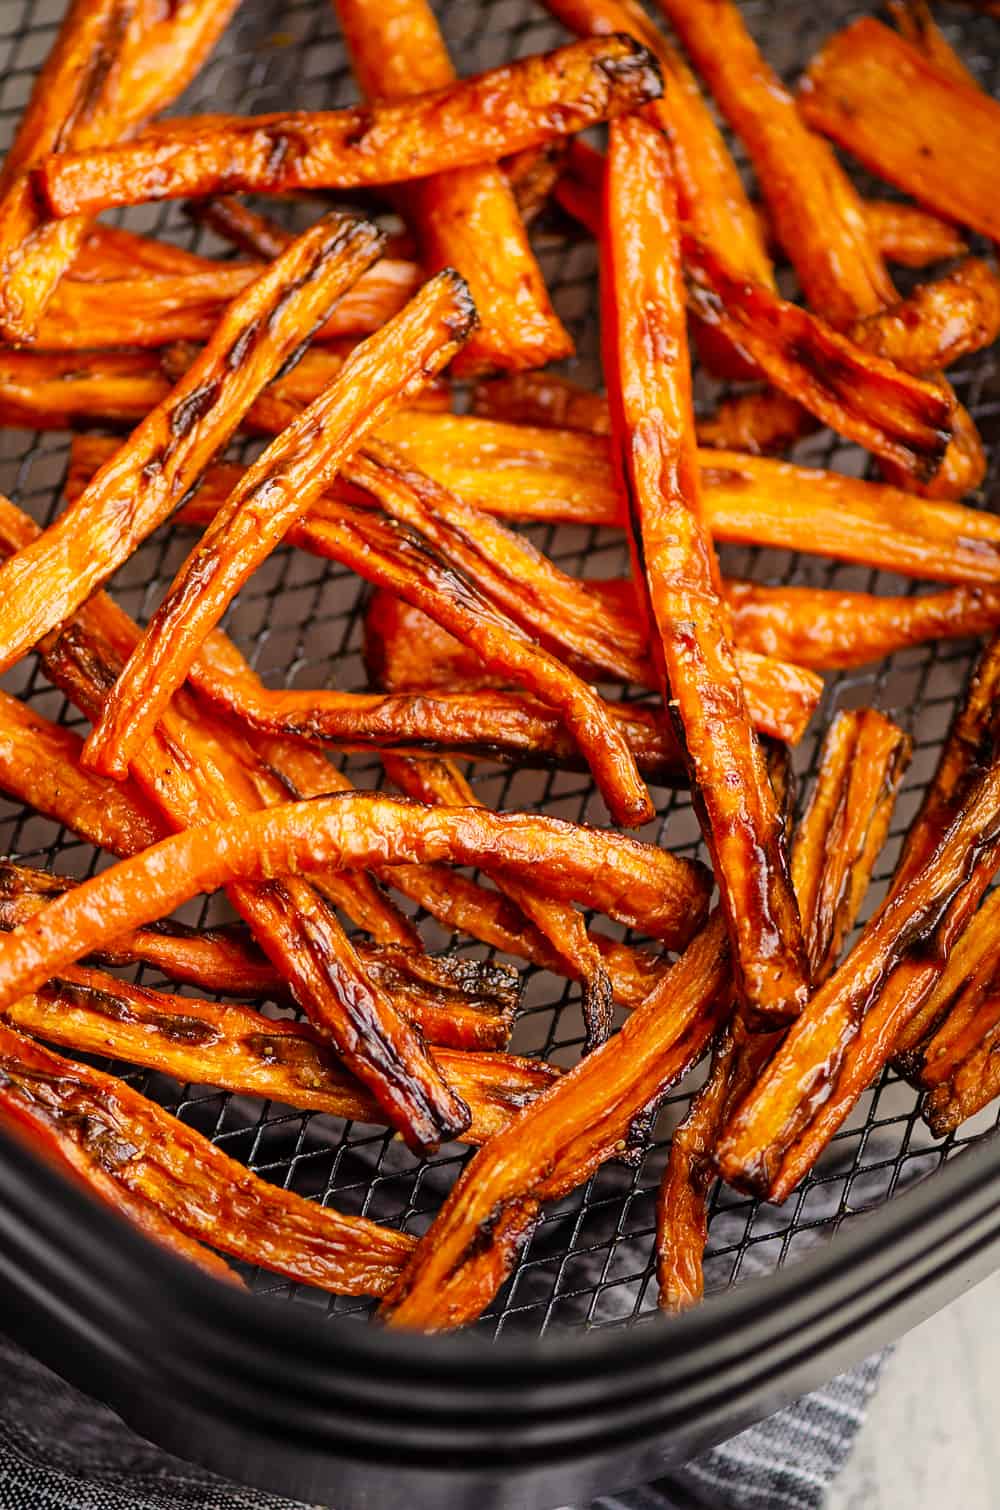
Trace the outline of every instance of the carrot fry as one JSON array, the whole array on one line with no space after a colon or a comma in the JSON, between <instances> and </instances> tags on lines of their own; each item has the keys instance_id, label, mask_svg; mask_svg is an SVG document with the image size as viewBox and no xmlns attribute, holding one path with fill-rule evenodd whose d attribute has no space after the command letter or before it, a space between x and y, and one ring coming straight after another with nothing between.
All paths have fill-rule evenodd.
<instances>
[{"instance_id":1,"label":"carrot fry","mask_svg":"<svg viewBox=\"0 0 1000 1510\"><path fill-rule=\"evenodd\" d=\"M971 257L940 279L919 285L911 297L851 327L852 342L892 361L905 370L918 373L948 366L965 356L993 343L1000 332L1000 278L986 262Z\"/></svg>"},{"instance_id":2,"label":"carrot fry","mask_svg":"<svg viewBox=\"0 0 1000 1510\"><path fill-rule=\"evenodd\" d=\"M499 886L549 941L565 963L564 971L583 982L582 1009L586 1030L585 1052L589 1052L607 1039L612 1027L612 988L598 949L590 939L582 915L567 904L546 897L518 878L507 876L498 878ZM430 806L481 806L471 787L453 763L436 760L413 761L405 758L386 756L383 761L389 779L405 795Z\"/></svg>"},{"instance_id":3,"label":"carrot fry","mask_svg":"<svg viewBox=\"0 0 1000 1510\"><path fill-rule=\"evenodd\" d=\"M221 511L179 573L119 680L88 742L88 760L108 774L124 774L132 753L142 744L197 655L198 646L246 580L333 477L344 458L410 387L419 388L424 370L431 375L444 367L476 319L464 283L453 273L443 273L430 282L402 314L351 354L339 378L271 444Z\"/></svg>"},{"instance_id":4,"label":"carrot fry","mask_svg":"<svg viewBox=\"0 0 1000 1510\"><path fill-rule=\"evenodd\" d=\"M52 351L82 350L120 345L155 348L177 341L205 341L211 338L227 305L260 276L265 264L220 264L203 271L149 276L132 273L102 281L62 280L38 326L38 344ZM420 286L421 272L414 262L382 257L351 287L315 333L315 340L328 341L371 333L397 313Z\"/></svg>"},{"instance_id":5,"label":"carrot fry","mask_svg":"<svg viewBox=\"0 0 1000 1510\"><path fill-rule=\"evenodd\" d=\"M894 200L863 199L862 211L869 236L886 261L917 269L963 255L967 248L958 229L950 222L918 206ZM765 207L759 207L768 247L777 251L777 244Z\"/></svg>"},{"instance_id":6,"label":"carrot fry","mask_svg":"<svg viewBox=\"0 0 1000 1510\"><path fill-rule=\"evenodd\" d=\"M1000 215L992 189L1000 169L1000 105L982 91L961 83L901 36L870 17L865 18L832 36L811 64L800 88L799 106L808 122L857 156L873 172L902 188L924 205L995 240L1000 240Z\"/></svg>"},{"instance_id":7,"label":"carrot fry","mask_svg":"<svg viewBox=\"0 0 1000 1510\"><path fill-rule=\"evenodd\" d=\"M828 973L859 910L877 856L884 842L898 786L909 758L909 741L882 716L869 709L839 714L826 737L815 789L792 846L792 876L801 912L814 980ZM712 1158L718 1135L735 1105L759 1077L783 1035L751 1033L738 1013L716 1043L710 1074L673 1138L658 1201L657 1252L661 1307L675 1313L701 1300L704 1287L703 1258L707 1235L706 1197L715 1176Z\"/></svg>"},{"instance_id":8,"label":"carrot fry","mask_svg":"<svg viewBox=\"0 0 1000 1510\"><path fill-rule=\"evenodd\" d=\"M682 241L690 307L707 323L744 348L773 386L788 393L820 420L920 481L929 481L938 469L948 446L953 399L948 390L906 374L884 358L867 353L808 312L764 288L734 276L711 248L686 235Z\"/></svg>"},{"instance_id":9,"label":"carrot fry","mask_svg":"<svg viewBox=\"0 0 1000 1510\"><path fill-rule=\"evenodd\" d=\"M650 125L636 118L612 124L606 186L604 321L604 361L620 482L631 518L634 574L642 589L661 694L671 712L691 778L694 803L714 864L730 936L739 989L750 1010L787 1017L805 1000L805 970L798 914L790 887L774 796L753 730L718 591L721 579L701 507L687 351L683 285L669 154L663 139Z\"/></svg>"},{"instance_id":10,"label":"carrot fry","mask_svg":"<svg viewBox=\"0 0 1000 1510\"><path fill-rule=\"evenodd\" d=\"M404 1016L419 1027L429 1042L461 1049L499 1050L508 1042L518 999L517 979L508 968L444 956L435 959L419 951L361 942L356 949L369 977L390 994ZM173 979L231 995L286 996L288 984L274 967L233 929L199 931L170 923L130 933L101 954L97 962L112 967L139 962L151 964ZM48 899L70 889L75 883L69 879L5 863L0 864L0 928L8 931L39 911Z\"/></svg>"},{"instance_id":11,"label":"carrot fry","mask_svg":"<svg viewBox=\"0 0 1000 1510\"><path fill-rule=\"evenodd\" d=\"M90 968L66 967L61 976L11 1005L6 1016L12 1026L78 1052L94 1053L154 1068L182 1082L216 1085L239 1094L270 1098L300 1108L375 1124L382 1122L380 1106L338 1063L328 1044L307 1024L267 1017L246 1006L225 1005L151 991ZM504 1127L512 1115L556 1079L558 1071L545 1064L504 1054L473 1054L443 1048L439 1059L473 1111L473 1120L462 1139L478 1144Z\"/></svg>"},{"instance_id":12,"label":"carrot fry","mask_svg":"<svg viewBox=\"0 0 1000 1510\"><path fill-rule=\"evenodd\" d=\"M888 11L898 32L910 42L943 72L950 74L956 82L978 90L978 82L950 44L935 22L927 0L889 0Z\"/></svg>"},{"instance_id":13,"label":"carrot fry","mask_svg":"<svg viewBox=\"0 0 1000 1510\"><path fill-rule=\"evenodd\" d=\"M536 366L571 355L572 342L553 311L541 272L531 250L513 192L499 167L489 163L429 177L406 192L401 207L417 237L424 265L431 274L452 265L465 277L481 321L454 365L457 374L490 368L510 370ZM333 0L358 82L368 101L403 98L454 85L456 75L429 0L385 0L376 8L360 0Z\"/></svg>"},{"instance_id":14,"label":"carrot fry","mask_svg":"<svg viewBox=\"0 0 1000 1510\"><path fill-rule=\"evenodd\" d=\"M996 837L997 814L1000 809L1000 765L994 760L970 787L956 817L919 869L897 884L867 927L853 953L814 997L763 1076L737 1110L719 1146L719 1167L725 1178L769 1192L771 1199L783 1200L819 1154L867 1084L889 1056L900 1029L926 1001L940 977L952 945L978 904L1000 858ZM927 939L934 938L935 950L928 956Z\"/></svg>"},{"instance_id":15,"label":"carrot fry","mask_svg":"<svg viewBox=\"0 0 1000 1510\"><path fill-rule=\"evenodd\" d=\"M66 276L77 281L104 281L134 275L138 266L161 275L177 275L203 273L219 267L220 263L170 243L96 221L90 228Z\"/></svg>"},{"instance_id":16,"label":"carrot fry","mask_svg":"<svg viewBox=\"0 0 1000 1510\"><path fill-rule=\"evenodd\" d=\"M35 199L29 172L50 152L85 149L113 140L173 100L193 77L227 23L238 0L188 0L149 26L142 9L117 0L78 0L68 11L52 54L39 76L0 181L0 332L7 341L32 340L45 305L89 231L87 217L73 217L65 223L46 222Z\"/></svg>"},{"instance_id":17,"label":"carrot fry","mask_svg":"<svg viewBox=\"0 0 1000 1510\"><path fill-rule=\"evenodd\" d=\"M64 429L96 418L111 424L136 424L167 397L171 388L155 355L136 352L88 352L73 357L0 349L0 424L11 428Z\"/></svg>"},{"instance_id":18,"label":"carrot fry","mask_svg":"<svg viewBox=\"0 0 1000 1510\"><path fill-rule=\"evenodd\" d=\"M0 566L0 666L7 668L54 626L64 621L179 503L216 451L226 442L259 392L297 350L342 291L377 257L381 236L372 226L335 217L324 221L305 234L228 309L208 346L173 390L102 469L79 500L31 545Z\"/></svg>"},{"instance_id":19,"label":"carrot fry","mask_svg":"<svg viewBox=\"0 0 1000 1510\"><path fill-rule=\"evenodd\" d=\"M805 129L792 98L758 50L735 4L713 0L658 0L729 123L747 148L779 240L794 266L809 304L838 328L894 302L896 295L882 260L869 237L859 197L828 146Z\"/></svg>"},{"instance_id":20,"label":"carrot fry","mask_svg":"<svg viewBox=\"0 0 1000 1510\"><path fill-rule=\"evenodd\" d=\"M167 831L132 785L114 782L85 770L80 761L84 742L72 730L52 723L6 692L0 691L0 790L61 823L99 847L118 853L132 853L147 847Z\"/></svg>"},{"instance_id":21,"label":"carrot fry","mask_svg":"<svg viewBox=\"0 0 1000 1510\"><path fill-rule=\"evenodd\" d=\"M132 1216L137 1199L152 1206L184 1233L234 1257L315 1286L346 1294L384 1294L413 1248L413 1239L360 1217L343 1215L255 1176L197 1132L115 1078L52 1053L5 1026L0 1026L0 1105L44 1148L54 1144L65 1162Z\"/></svg>"},{"instance_id":22,"label":"carrot fry","mask_svg":"<svg viewBox=\"0 0 1000 1510\"><path fill-rule=\"evenodd\" d=\"M573 44L548 55L528 58L418 96L335 112L298 112L243 118L194 118L120 146L48 157L33 177L47 209L58 217L158 199L236 192L284 193L298 189L341 188L398 182L490 162L628 111L659 95L662 85L654 59L629 38L615 37Z\"/></svg>"},{"instance_id":23,"label":"carrot fry","mask_svg":"<svg viewBox=\"0 0 1000 1510\"><path fill-rule=\"evenodd\" d=\"M930 1086L947 1077L950 1066L961 1062L963 1056L977 1045L983 1026L978 1003L990 993L998 961L996 925L1000 903L995 892L988 897L956 941L938 981L922 1007L906 1025L897 1042L894 1060L899 1071L918 1085Z\"/></svg>"},{"instance_id":24,"label":"carrot fry","mask_svg":"<svg viewBox=\"0 0 1000 1510\"><path fill-rule=\"evenodd\" d=\"M815 418L794 399L779 391L767 389L759 392L739 395L722 400L710 417L699 419L696 427L699 444L703 447L747 452L754 455L779 454L789 449L795 442L814 431L817 426Z\"/></svg>"}]
</instances>

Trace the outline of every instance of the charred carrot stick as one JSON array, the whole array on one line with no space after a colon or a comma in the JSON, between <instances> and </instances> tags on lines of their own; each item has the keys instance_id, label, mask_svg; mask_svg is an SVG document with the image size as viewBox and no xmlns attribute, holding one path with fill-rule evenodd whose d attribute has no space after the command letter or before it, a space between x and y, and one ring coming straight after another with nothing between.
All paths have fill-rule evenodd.
<instances>
[{"instance_id":1,"label":"charred carrot stick","mask_svg":"<svg viewBox=\"0 0 1000 1510\"><path fill-rule=\"evenodd\" d=\"M413 1239L360 1217L343 1215L259 1178L199 1134L115 1078L52 1053L5 1026L0 1026L0 1105L44 1147L54 1145L88 1182L123 1192L117 1203L131 1216L135 1198L145 1201L188 1235L234 1257L315 1286L346 1294L384 1294L413 1249Z\"/></svg>"},{"instance_id":2,"label":"charred carrot stick","mask_svg":"<svg viewBox=\"0 0 1000 1510\"><path fill-rule=\"evenodd\" d=\"M416 1023L430 1043L470 1050L497 1050L506 1047L519 997L517 977L509 969L445 956L434 958L418 951L361 942L356 948L369 976L388 993L409 1021ZM96 963L112 966L141 962L153 965L169 977L209 990L235 995L286 996L288 982L238 932L226 928L201 931L170 923L131 932L102 953ZM47 900L72 888L73 880L6 863L0 866L0 928L10 930L40 910Z\"/></svg>"},{"instance_id":3,"label":"charred carrot stick","mask_svg":"<svg viewBox=\"0 0 1000 1510\"><path fill-rule=\"evenodd\" d=\"M298 112L198 123L196 118L117 147L49 157L34 173L35 184L49 212L59 217L158 199L232 192L283 193L297 189L342 188L399 182L490 162L628 111L659 95L662 85L654 59L629 38L615 37L573 44L548 55L531 57L421 95L337 112Z\"/></svg>"},{"instance_id":4,"label":"charred carrot stick","mask_svg":"<svg viewBox=\"0 0 1000 1510\"><path fill-rule=\"evenodd\" d=\"M899 1029L924 1003L940 977L950 947L977 905L1000 859L995 834L1000 801L1000 764L993 762L972 787L955 820L917 873L893 890L869 924L849 958L813 998L762 1077L736 1111L719 1145L718 1166L726 1179L769 1192L771 1199L783 1200L816 1157L889 1054ZM925 952L927 938L934 938L940 950L930 959Z\"/></svg>"},{"instance_id":5,"label":"charred carrot stick","mask_svg":"<svg viewBox=\"0 0 1000 1510\"><path fill-rule=\"evenodd\" d=\"M606 185L604 344L614 449L631 519L635 578L642 588L661 693L671 711L691 777L694 803L714 861L740 989L750 1010L787 1017L805 998L805 972L798 912L790 888L773 792L753 730L718 591L721 579L702 511L694 432L678 230L668 149L655 129L637 118L612 124Z\"/></svg>"},{"instance_id":6,"label":"charred carrot stick","mask_svg":"<svg viewBox=\"0 0 1000 1510\"><path fill-rule=\"evenodd\" d=\"M879 851L884 843L898 786L909 758L909 741L882 716L869 709L838 714L824 744L817 781L792 846L792 875L801 912L814 980L827 975L859 910ZM782 1034L753 1034L738 1013L716 1043L710 1074L674 1136L658 1200L657 1255L661 1306L668 1311L681 1311L701 1299L704 1287L703 1258L707 1235L706 1197L716 1175L712 1159L719 1133L735 1105L757 1079L780 1042Z\"/></svg>"},{"instance_id":7,"label":"charred carrot stick","mask_svg":"<svg viewBox=\"0 0 1000 1510\"><path fill-rule=\"evenodd\" d=\"M4 609L0 626L0 665L7 667L52 628L65 620L175 507L219 447L226 442L261 389L301 345L338 297L377 256L381 237L372 226L335 217L322 222L303 236L227 309L210 343L169 395L134 432L77 501L38 540L0 567Z\"/></svg>"},{"instance_id":8,"label":"charred carrot stick","mask_svg":"<svg viewBox=\"0 0 1000 1510\"><path fill-rule=\"evenodd\" d=\"M84 742L74 731L51 722L6 692L0 692L0 790L53 818L100 847L119 854L137 852L164 835L167 830L133 786L108 780L86 770L80 762Z\"/></svg>"},{"instance_id":9,"label":"charred carrot stick","mask_svg":"<svg viewBox=\"0 0 1000 1510\"><path fill-rule=\"evenodd\" d=\"M380 1106L338 1063L328 1044L307 1024L267 1017L246 1006L226 1005L152 991L90 968L68 967L60 976L12 1005L6 1017L14 1027L75 1051L99 1054L154 1068L181 1081L216 1085L239 1094L266 1097L300 1108L375 1124L383 1121ZM476 1144L495 1134L559 1074L547 1064L503 1054L472 1054L443 1048L441 1060L473 1110L473 1121L463 1137Z\"/></svg>"},{"instance_id":10,"label":"charred carrot stick","mask_svg":"<svg viewBox=\"0 0 1000 1510\"><path fill-rule=\"evenodd\" d=\"M275 808L177 833L61 896L0 941L0 1007L41 984L64 965L169 912L192 894L237 880L257 880L309 871L445 861L504 873L530 866L532 879L542 892L559 899L578 900L676 946L702 924L707 906L708 880L703 867L633 840L538 815L493 813L483 809L432 809L358 791Z\"/></svg>"},{"instance_id":11,"label":"charred carrot stick","mask_svg":"<svg viewBox=\"0 0 1000 1510\"><path fill-rule=\"evenodd\" d=\"M864 18L832 36L811 64L800 88L799 105L808 123L856 155L873 172L911 193L920 203L995 240L1000 239L1000 216L989 188L1000 168L1000 150L997 146L1000 106L982 91L959 82L907 40L872 18Z\"/></svg>"},{"instance_id":12,"label":"charred carrot stick","mask_svg":"<svg viewBox=\"0 0 1000 1510\"><path fill-rule=\"evenodd\" d=\"M611 1031L613 998L610 980L604 969L599 951L589 937L583 917L569 905L538 894L529 883L510 877L500 877L498 884L549 941L565 963L564 971L583 981L582 1009L586 1030L585 1051L589 1052L607 1039ZM431 806L481 806L470 785L452 763L438 760L415 761L386 755L383 761L389 779L405 795Z\"/></svg>"},{"instance_id":13,"label":"charred carrot stick","mask_svg":"<svg viewBox=\"0 0 1000 1510\"><path fill-rule=\"evenodd\" d=\"M879 314L853 325L850 338L857 344L886 357L910 372L923 372L947 366L966 355L993 343L1000 332L1000 280L992 268L980 259L969 258L942 278L918 286L913 295Z\"/></svg>"},{"instance_id":14,"label":"charred carrot stick","mask_svg":"<svg viewBox=\"0 0 1000 1510\"><path fill-rule=\"evenodd\" d=\"M658 0L728 122L747 148L779 239L792 262L808 302L835 326L845 326L863 315L873 313L896 298L892 283L867 231L860 198L827 145L809 133L798 116L795 101L761 55L734 4L702 0Z\"/></svg>"},{"instance_id":15,"label":"charred carrot stick","mask_svg":"<svg viewBox=\"0 0 1000 1510\"><path fill-rule=\"evenodd\" d=\"M923 1007L906 1026L898 1041L894 1062L899 1071L916 1084L927 1087L943 1081L970 1051L974 1050L989 1024L980 1012L980 1001L992 994L992 985L998 962L997 919L1000 908L996 893L990 894L955 943L939 979Z\"/></svg>"},{"instance_id":16,"label":"charred carrot stick","mask_svg":"<svg viewBox=\"0 0 1000 1510\"><path fill-rule=\"evenodd\" d=\"M285 250L291 234L275 221L232 196L220 196L209 200L196 200L185 210L193 219L209 228L240 250L266 261L275 259Z\"/></svg>"},{"instance_id":17,"label":"charred carrot stick","mask_svg":"<svg viewBox=\"0 0 1000 1510\"><path fill-rule=\"evenodd\" d=\"M210 339L227 304L259 277L265 264L220 264L205 271L122 276L102 281L80 281L66 277L56 290L38 326L38 344L52 351L83 350L121 345L154 348L178 341L205 341ZM412 261L381 257L350 289L315 333L315 340L329 341L371 333L400 311L421 284L420 269Z\"/></svg>"},{"instance_id":18,"label":"charred carrot stick","mask_svg":"<svg viewBox=\"0 0 1000 1510\"><path fill-rule=\"evenodd\" d=\"M963 1123L992 1102L1000 1091L1000 1058L996 1051L998 1022L1000 1018L1000 993L995 975L987 985L978 987L975 1014L963 1039L938 1059L939 1077L931 1087L924 1101L923 1116L934 1136L944 1137L958 1129ZM960 1057L974 1036L976 1044Z\"/></svg>"},{"instance_id":19,"label":"charred carrot stick","mask_svg":"<svg viewBox=\"0 0 1000 1510\"><path fill-rule=\"evenodd\" d=\"M488 163L426 178L406 192L402 208L419 241L422 262L431 274L452 265L465 277L481 321L456 363L456 373L497 368L508 370L537 366L570 355L573 343L554 313L540 268L532 252L513 192L499 166ZM373 7L360 0L333 0L358 82L367 100L399 99L454 85L456 75L429 0L396 0Z\"/></svg>"},{"instance_id":20,"label":"charred carrot stick","mask_svg":"<svg viewBox=\"0 0 1000 1510\"><path fill-rule=\"evenodd\" d=\"M85 1L70 8L56 46L38 78L0 184L0 331L6 340L32 340L49 297L81 246L89 228L86 216L57 224L45 220L34 197L29 171L50 152L85 149L113 140L173 100L189 82L223 30L238 0L188 0L149 25L143 9L113 0Z\"/></svg>"},{"instance_id":21,"label":"charred carrot stick","mask_svg":"<svg viewBox=\"0 0 1000 1510\"><path fill-rule=\"evenodd\" d=\"M352 353L339 378L284 430L247 474L180 571L126 667L88 741L88 759L107 774L125 774L132 753L140 747L197 656L198 647L248 577L333 478L344 458L411 388L419 388L424 372L431 376L445 367L476 321L464 281L448 271L433 278L399 316Z\"/></svg>"}]
</instances>

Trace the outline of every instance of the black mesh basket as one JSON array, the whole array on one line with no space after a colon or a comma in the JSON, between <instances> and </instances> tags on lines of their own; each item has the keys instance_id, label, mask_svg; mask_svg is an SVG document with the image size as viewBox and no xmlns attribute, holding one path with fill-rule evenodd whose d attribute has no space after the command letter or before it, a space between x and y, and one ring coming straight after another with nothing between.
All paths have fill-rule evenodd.
<instances>
[{"instance_id":1,"label":"black mesh basket","mask_svg":"<svg viewBox=\"0 0 1000 1510\"><path fill-rule=\"evenodd\" d=\"M360 1326L369 1308L246 1271L253 1297L231 1294L158 1252L6 1138L0 1163L0 1315L5 1326L58 1370L113 1405L150 1438L225 1473L344 1509L476 1502L547 1507L641 1479L744 1426L920 1318L991 1267L1000 1233L1000 1159L993 1107L942 1142L930 1138L914 1091L889 1071L864 1097L812 1174L781 1209L718 1188L712 1199L704 1307L676 1321L657 1317L652 1251L653 1207L670 1135L701 1079L700 1069L667 1100L637 1165L610 1164L545 1215L509 1282L472 1335L427 1341ZM109 1066L272 1182L417 1234L425 1230L463 1163L453 1151L421 1162L389 1134L116 1065ZM245 589L227 626L270 685L365 688L360 646L365 587L342 569L281 549ZM329 0L247 0L177 112L337 107L355 96ZM794 758L808 781L821 736L838 708L874 704L914 735L915 755L867 906L878 903L960 694L975 646L952 642L911 649L861 671L829 677L818 718ZM458 67L467 73L565 40L534 0L446 0L437 7ZM535 238L557 309L578 342L572 375L599 384L595 247L553 216ZM6 0L0 7L0 145L8 140L60 20L64 0ZM583 1039L578 988L531 968L513 1049L571 1065ZM69 437L0 430L0 487L43 522L58 510ZM600 823L607 817L586 775L471 771L487 803ZM792 78L826 34L858 12L849 4L754 4L743 7L770 60ZM772 551L726 551L726 570L760 581L901 592L910 584L864 569ZM84 876L101 862L88 845L30 810L0 807L0 849L33 863ZM113 592L140 621L150 614L190 541L172 529L160 530L115 576ZM607 576L628 566L621 535L593 528L535 528L531 537L569 572ZM993 456L984 498L993 493L1000 414L1000 373L989 350L949 374ZM988 89L999 83L1000 31L994 21L947 8L946 29ZM662 792L658 821L642 834L687 854L699 852L698 829L686 797ZM131 228L222 254L174 205L145 205L125 217ZM58 721L79 720L28 659L6 684ZM861 473L867 458L826 432L799 447L802 462ZM429 945L483 955L482 946L448 938L421 916ZM348 768L360 786L382 782L379 762L354 758ZM221 915L212 899L184 914L198 924ZM699 376L698 402L717 396Z\"/></svg>"}]
</instances>

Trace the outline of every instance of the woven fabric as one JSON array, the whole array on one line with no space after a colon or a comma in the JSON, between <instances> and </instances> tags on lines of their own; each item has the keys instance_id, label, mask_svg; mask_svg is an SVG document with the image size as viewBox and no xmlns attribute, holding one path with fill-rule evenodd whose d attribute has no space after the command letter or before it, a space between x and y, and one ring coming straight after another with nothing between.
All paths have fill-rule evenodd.
<instances>
[{"instance_id":1,"label":"woven fabric","mask_svg":"<svg viewBox=\"0 0 1000 1510\"><path fill-rule=\"evenodd\" d=\"M10 1342L0 1339L0 1377L3 1381L3 1409L0 1418L0 1510L305 1510L301 1503L232 1484L161 1451L130 1431L112 1411L88 1399ZM880 1359L873 1359L649 1488L600 1499L591 1510L759 1510L812 1510L821 1505L828 1485L846 1460L877 1379Z\"/></svg>"}]
</instances>

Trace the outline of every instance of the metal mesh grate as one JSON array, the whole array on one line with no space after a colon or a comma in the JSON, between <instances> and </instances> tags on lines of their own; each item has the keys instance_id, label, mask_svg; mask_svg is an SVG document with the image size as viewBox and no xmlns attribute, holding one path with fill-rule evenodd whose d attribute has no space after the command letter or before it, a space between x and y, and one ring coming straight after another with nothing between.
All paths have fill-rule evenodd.
<instances>
[{"instance_id":1,"label":"metal mesh grate","mask_svg":"<svg viewBox=\"0 0 1000 1510\"><path fill-rule=\"evenodd\" d=\"M553 1325L598 1327L638 1318L656 1308L651 1251L655 1194L669 1138L703 1072L699 1071L666 1102L639 1168L608 1164L583 1188L547 1212L511 1280L482 1324L491 1330L538 1333ZM339 1207L420 1233L425 1230L466 1155L455 1148L422 1163L388 1133L259 1102L118 1065L112 1067L265 1177ZM933 1141L920 1119L915 1093L889 1072L863 1099L811 1177L780 1211L719 1188L713 1199L706 1277L710 1291L787 1262L994 1128L998 1113L989 1109L944 1144ZM361 689L366 685L359 652L364 588L341 569L283 549L254 578L231 613L228 627L270 684ZM245 0L226 37L177 110L263 111L285 107L328 108L352 101L354 90L328 0ZM867 905L878 902L960 693L974 646L947 644L910 650L857 673L829 677L820 713L795 759L802 778L811 776L820 737L837 709L874 703L914 734L916 753ZM460 70L468 72L558 43L563 36L532 0L445 0L438 8ZM578 342L573 374L592 386L599 381L595 248L552 223L536 241L557 307ZM0 17L0 145L6 144L53 37L65 0L7 0ZM578 1056L582 1037L577 988L529 968L513 1048L569 1066ZM66 436L0 431L0 487L43 522L57 510L67 451ZM481 766L472 773L486 802L505 809L538 806L557 816L601 823L607 814L585 775L501 772ZM841 2L775 6L752 0L745 12L773 63L791 78L828 31L852 18L859 8ZM104 861L74 835L25 809L0 803L0 852L82 876ZM727 551L726 568L762 581L905 592L908 584L870 571L772 551ZM158 533L119 572L112 586L123 605L141 620L149 616L190 542L169 528ZM607 576L628 566L621 537L607 530L538 528L531 537L567 571ZM984 494L992 496L1000 448L1000 365L989 351L950 374L960 397L973 412L994 458ZM988 88L1000 89L1000 35L994 22L949 12L947 30ZM129 211L127 225L199 250L223 250L170 203ZM661 792L658 821L642 834L686 853L698 852L698 830L686 798ZM7 683L47 715L71 725L80 721L28 659ZM860 452L825 433L799 448L802 461L858 473L866 463ZM248 1274L254 1287L338 1314L365 1312L357 1301L337 1301L261 1274ZM355 759L348 766L358 785L379 786L380 763ZM482 946L450 940L424 918L428 943L482 955ZM219 916L218 902L205 900L185 909L186 920L201 923ZM707 401L712 390L699 378L696 396ZM145 967L139 978L162 985L157 973Z\"/></svg>"}]
</instances>

